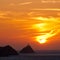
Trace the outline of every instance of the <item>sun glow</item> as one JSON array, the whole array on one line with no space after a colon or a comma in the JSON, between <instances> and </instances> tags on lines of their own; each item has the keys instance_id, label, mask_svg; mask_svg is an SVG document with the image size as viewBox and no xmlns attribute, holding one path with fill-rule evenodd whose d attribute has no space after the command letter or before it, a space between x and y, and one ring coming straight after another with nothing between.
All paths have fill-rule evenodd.
<instances>
[{"instance_id":1,"label":"sun glow","mask_svg":"<svg viewBox=\"0 0 60 60\"><path fill-rule=\"evenodd\" d=\"M43 33L43 35L37 36L36 35L36 40L40 43L42 43L40 44L46 43L48 38L52 37L58 33L53 30L47 33Z\"/></svg>"},{"instance_id":2,"label":"sun glow","mask_svg":"<svg viewBox=\"0 0 60 60\"><path fill-rule=\"evenodd\" d=\"M58 19L60 18L56 18L49 16L51 17L43 17L39 16L41 17L32 17L32 19L40 20L45 21L53 21Z\"/></svg>"},{"instance_id":3,"label":"sun glow","mask_svg":"<svg viewBox=\"0 0 60 60\"><path fill-rule=\"evenodd\" d=\"M42 44L46 43L47 40L41 39L39 42Z\"/></svg>"},{"instance_id":4,"label":"sun glow","mask_svg":"<svg viewBox=\"0 0 60 60\"><path fill-rule=\"evenodd\" d=\"M43 36L42 37L41 36L38 36L36 37L37 42L39 42L39 43L43 44L47 42L46 38L45 40ZM41 37L41 38L40 37Z\"/></svg>"},{"instance_id":5,"label":"sun glow","mask_svg":"<svg viewBox=\"0 0 60 60\"><path fill-rule=\"evenodd\" d=\"M53 37L54 36L60 31L59 28L60 26L57 25L59 20L57 17L56 19L52 17L50 18L44 17L46 18L42 17L38 17L40 18L34 18L37 20L41 20L39 21L43 20L43 22L39 24L35 24L34 23L33 28L35 28L39 34L37 35L39 36L35 36L36 41L37 41L41 44L42 44L46 43L48 39Z\"/></svg>"}]
</instances>

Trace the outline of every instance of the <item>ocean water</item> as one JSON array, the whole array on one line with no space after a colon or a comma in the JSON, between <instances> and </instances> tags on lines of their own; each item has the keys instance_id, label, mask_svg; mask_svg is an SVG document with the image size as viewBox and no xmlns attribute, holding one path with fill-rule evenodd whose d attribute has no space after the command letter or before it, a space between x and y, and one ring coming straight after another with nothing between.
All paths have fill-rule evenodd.
<instances>
[{"instance_id":1,"label":"ocean water","mask_svg":"<svg viewBox=\"0 0 60 60\"><path fill-rule=\"evenodd\" d=\"M60 60L60 54L19 54L21 55L14 56L4 57L0 57L0 60Z\"/></svg>"}]
</instances>

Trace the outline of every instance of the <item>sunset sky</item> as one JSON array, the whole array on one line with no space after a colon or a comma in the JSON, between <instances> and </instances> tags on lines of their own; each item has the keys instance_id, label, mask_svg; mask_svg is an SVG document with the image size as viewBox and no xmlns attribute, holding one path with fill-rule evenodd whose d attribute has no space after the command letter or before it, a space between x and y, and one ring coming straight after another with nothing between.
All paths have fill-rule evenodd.
<instances>
[{"instance_id":1,"label":"sunset sky","mask_svg":"<svg viewBox=\"0 0 60 60\"><path fill-rule=\"evenodd\" d=\"M60 0L0 0L0 46L10 45L16 49L19 50L21 49L28 44L30 44L33 48L35 50L60 50ZM42 41L45 41L45 43L41 44Z\"/></svg>"}]
</instances>

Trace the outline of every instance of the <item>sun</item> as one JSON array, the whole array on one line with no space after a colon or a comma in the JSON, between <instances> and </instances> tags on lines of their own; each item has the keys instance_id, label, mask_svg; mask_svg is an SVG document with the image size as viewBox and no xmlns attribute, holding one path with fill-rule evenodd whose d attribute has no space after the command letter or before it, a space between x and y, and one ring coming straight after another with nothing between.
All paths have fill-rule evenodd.
<instances>
[{"instance_id":1,"label":"sun","mask_svg":"<svg viewBox=\"0 0 60 60\"><path fill-rule=\"evenodd\" d=\"M40 38L39 43L42 44L46 43L47 40L43 39L41 39Z\"/></svg>"},{"instance_id":2,"label":"sun","mask_svg":"<svg viewBox=\"0 0 60 60\"><path fill-rule=\"evenodd\" d=\"M43 44L47 42L47 39L43 36L38 36L35 38L37 39L35 40L41 44Z\"/></svg>"}]
</instances>

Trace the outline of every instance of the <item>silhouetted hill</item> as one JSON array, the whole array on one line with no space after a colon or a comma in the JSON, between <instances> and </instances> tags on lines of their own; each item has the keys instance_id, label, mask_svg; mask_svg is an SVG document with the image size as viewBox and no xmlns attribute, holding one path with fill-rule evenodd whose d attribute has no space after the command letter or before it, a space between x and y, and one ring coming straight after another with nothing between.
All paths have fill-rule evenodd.
<instances>
[{"instance_id":1,"label":"silhouetted hill","mask_svg":"<svg viewBox=\"0 0 60 60\"><path fill-rule=\"evenodd\" d=\"M34 51L30 45L27 45L27 46L23 48L20 52L21 53L34 53Z\"/></svg>"},{"instance_id":2,"label":"silhouetted hill","mask_svg":"<svg viewBox=\"0 0 60 60\"><path fill-rule=\"evenodd\" d=\"M17 51L10 46L8 45L9 46L1 47L0 48L0 56L7 56L14 55L18 55Z\"/></svg>"}]
</instances>

